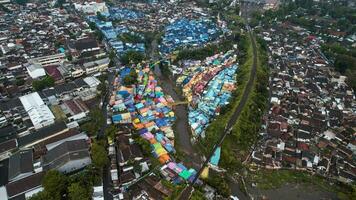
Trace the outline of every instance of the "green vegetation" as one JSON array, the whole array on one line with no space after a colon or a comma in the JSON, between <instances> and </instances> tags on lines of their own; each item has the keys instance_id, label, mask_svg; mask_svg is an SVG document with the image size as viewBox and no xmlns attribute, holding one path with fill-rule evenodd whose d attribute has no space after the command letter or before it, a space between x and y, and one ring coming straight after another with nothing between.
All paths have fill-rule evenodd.
<instances>
[{"instance_id":1,"label":"green vegetation","mask_svg":"<svg viewBox=\"0 0 356 200\"><path fill-rule=\"evenodd\" d=\"M286 21L302 27L323 38L326 43L322 45L321 51L329 58L335 69L343 75L348 76L347 83L356 91L356 48L353 47L344 42L342 44L337 40L340 39L329 36L335 34L346 35L351 35L356 32L356 13L354 9L341 2L327 1L316 2L311 0L297 0L293 2L289 0L285 2L275 11L271 10L267 11L262 15L261 13L255 13L254 17L252 18L256 26L260 21L263 24L271 24L272 21L278 20L283 22Z\"/></svg>"},{"instance_id":2,"label":"green vegetation","mask_svg":"<svg viewBox=\"0 0 356 200\"><path fill-rule=\"evenodd\" d=\"M37 91L40 91L46 88L53 87L55 84L55 79L54 81L53 77L46 75L46 76L39 80L34 80L32 83L33 88Z\"/></svg>"},{"instance_id":3,"label":"green vegetation","mask_svg":"<svg viewBox=\"0 0 356 200\"><path fill-rule=\"evenodd\" d=\"M213 187L217 190L217 194L218 193L224 197L228 197L231 195L231 191L229 185L228 185L226 177L220 174L213 173L215 172L209 174L209 178L205 180L207 184Z\"/></svg>"},{"instance_id":4,"label":"green vegetation","mask_svg":"<svg viewBox=\"0 0 356 200\"><path fill-rule=\"evenodd\" d=\"M64 0L57 0L54 6L57 7L61 8L62 10L63 8L63 3L64 5L66 1Z\"/></svg>"},{"instance_id":5,"label":"green vegetation","mask_svg":"<svg viewBox=\"0 0 356 200\"><path fill-rule=\"evenodd\" d=\"M114 139L117 132L118 132L118 128L113 124L111 125L107 128L106 127L105 134L105 135L109 138L113 140Z\"/></svg>"},{"instance_id":6,"label":"green vegetation","mask_svg":"<svg viewBox=\"0 0 356 200\"><path fill-rule=\"evenodd\" d=\"M98 79L100 80L100 84L97 87L97 88L101 95L103 95L107 93L108 89L107 82L108 78L107 74L104 74L100 75Z\"/></svg>"},{"instance_id":7,"label":"green vegetation","mask_svg":"<svg viewBox=\"0 0 356 200\"><path fill-rule=\"evenodd\" d=\"M15 0L16 3L20 5L26 5L28 2L28 0Z\"/></svg>"},{"instance_id":8,"label":"green vegetation","mask_svg":"<svg viewBox=\"0 0 356 200\"><path fill-rule=\"evenodd\" d=\"M7 13L11 13L11 10L10 10L2 4L0 4L0 10ZM1 55L3 53L0 53L0 57Z\"/></svg>"},{"instance_id":9,"label":"green vegetation","mask_svg":"<svg viewBox=\"0 0 356 200\"><path fill-rule=\"evenodd\" d=\"M43 180L42 184L44 188L44 191L54 199L61 199L61 198L66 192L67 177L59 172L54 170L51 170L47 172Z\"/></svg>"},{"instance_id":10,"label":"green vegetation","mask_svg":"<svg viewBox=\"0 0 356 200\"><path fill-rule=\"evenodd\" d=\"M107 85L105 82L101 82L97 87L97 88L101 95L105 94L107 91L108 90Z\"/></svg>"},{"instance_id":11,"label":"green vegetation","mask_svg":"<svg viewBox=\"0 0 356 200\"><path fill-rule=\"evenodd\" d=\"M101 141L97 141L93 143L91 148L92 160L94 167L98 169L102 169L109 161L105 147L105 142Z\"/></svg>"},{"instance_id":12,"label":"green vegetation","mask_svg":"<svg viewBox=\"0 0 356 200\"><path fill-rule=\"evenodd\" d=\"M264 15L256 19L261 20L265 23L268 23L276 19L285 21L286 20L309 29L310 31L315 32L326 33L330 30L337 30L344 31L348 34L353 34L356 30L355 19L355 11L350 7L348 7L340 3L332 1L333 2L323 1L319 2L315 2L311 0L298 0L294 1L289 0L284 2L277 10L270 10L265 12ZM286 16L290 16L287 19Z\"/></svg>"},{"instance_id":13,"label":"green vegetation","mask_svg":"<svg viewBox=\"0 0 356 200\"><path fill-rule=\"evenodd\" d=\"M203 192L199 190L194 190L194 191L190 199L191 200L206 200L206 198L204 196Z\"/></svg>"},{"instance_id":14,"label":"green vegetation","mask_svg":"<svg viewBox=\"0 0 356 200\"><path fill-rule=\"evenodd\" d=\"M184 189L185 187L186 186L182 184L180 185L174 185L170 182L166 180L162 179L162 184L169 189L173 191L171 196L169 197L163 198L166 200L174 200L178 199L179 196Z\"/></svg>"},{"instance_id":15,"label":"green vegetation","mask_svg":"<svg viewBox=\"0 0 356 200\"><path fill-rule=\"evenodd\" d=\"M354 91L356 91L356 48L350 47L352 48L348 49L344 47L337 43L333 43L329 44L324 44L321 49L328 58L334 58L334 68L339 72L344 75L348 77L347 81L349 85L353 88Z\"/></svg>"},{"instance_id":16,"label":"green vegetation","mask_svg":"<svg viewBox=\"0 0 356 200\"><path fill-rule=\"evenodd\" d=\"M339 199L356 199L356 187L354 186L345 185L340 183L333 183L322 177L317 175L312 175L306 172L287 170L276 170L272 171L268 170L258 170L253 172L249 172L247 179L248 183L256 183L257 187L264 190L267 190L279 188L287 183L294 183L307 185L314 186L324 191L332 192L337 193Z\"/></svg>"},{"instance_id":17,"label":"green vegetation","mask_svg":"<svg viewBox=\"0 0 356 200\"><path fill-rule=\"evenodd\" d=\"M59 121L65 121L67 118L65 114L59 105L51 105L50 108L51 112L52 111L54 115L56 120Z\"/></svg>"},{"instance_id":18,"label":"green vegetation","mask_svg":"<svg viewBox=\"0 0 356 200\"><path fill-rule=\"evenodd\" d=\"M266 106L268 93L267 94L268 76L268 72L266 66L266 50L261 46L265 47L264 43L258 47L257 71L252 90L248 98L246 105L243 109L235 125L233 126L232 133L227 136L222 145L221 159L220 164L223 168L230 170L235 170L241 168L241 159L247 154L250 147L255 143L258 138L258 131L260 127L261 118ZM206 137L202 140L201 145L203 152L206 154L218 140L227 123L236 109L242 96L244 90L249 79L253 62L253 50L251 41L245 37L241 42L241 50L247 52L247 54L241 54L240 57L243 62L243 64L239 66L239 70L237 74L237 83L238 89L233 93L231 103L222 109L220 116L209 125L206 131Z\"/></svg>"},{"instance_id":19,"label":"green vegetation","mask_svg":"<svg viewBox=\"0 0 356 200\"><path fill-rule=\"evenodd\" d=\"M90 116L88 116L90 120L87 122L81 125L81 127L82 131L86 132L89 136L96 136L99 131L101 126L105 123L105 120L103 115L100 109L96 108L91 110L90 109L89 115Z\"/></svg>"},{"instance_id":20,"label":"green vegetation","mask_svg":"<svg viewBox=\"0 0 356 200\"><path fill-rule=\"evenodd\" d=\"M25 80L24 78L17 78L15 82L16 86L20 86L24 85L26 81Z\"/></svg>"},{"instance_id":21,"label":"green vegetation","mask_svg":"<svg viewBox=\"0 0 356 200\"><path fill-rule=\"evenodd\" d=\"M165 34L162 32L143 32L142 34L144 35L144 39L145 47L147 50L153 47L152 46L151 44L155 39L157 43L160 43L162 39L162 36Z\"/></svg>"},{"instance_id":22,"label":"green vegetation","mask_svg":"<svg viewBox=\"0 0 356 200\"><path fill-rule=\"evenodd\" d=\"M103 16L101 12L97 12L96 15L98 19L98 20L105 21L106 21L106 17L104 15Z\"/></svg>"},{"instance_id":23,"label":"green vegetation","mask_svg":"<svg viewBox=\"0 0 356 200\"><path fill-rule=\"evenodd\" d=\"M127 86L130 85L135 84L139 81L137 79L138 77L137 72L135 70L131 70L129 74L129 76L128 74L125 78L124 76L123 83L123 84Z\"/></svg>"},{"instance_id":24,"label":"green vegetation","mask_svg":"<svg viewBox=\"0 0 356 200\"><path fill-rule=\"evenodd\" d=\"M92 166L88 166L86 169L81 172L75 174L71 176L66 176L57 171L53 170L48 171L43 178L42 183L44 190L31 197L30 200L60 200L64 199L77 200L90 200L92 195L93 190L93 186L101 184L101 172L100 172Z\"/></svg>"},{"instance_id":25,"label":"green vegetation","mask_svg":"<svg viewBox=\"0 0 356 200\"><path fill-rule=\"evenodd\" d=\"M77 183L73 183L69 186L68 191L68 195L70 200L87 200L91 199L91 195L89 195L93 192L89 191L88 193L87 188L83 187L81 184Z\"/></svg>"},{"instance_id":26,"label":"green vegetation","mask_svg":"<svg viewBox=\"0 0 356 200\"><path fill-rule=\"evenodd\" d=\"M151 147L150 142L144 139L140 136L136 134L133 134L133 138L136 143L141 147L144 157L148 157L150 159L152 167L150 168L155 168L156 166L160 166L160 164L157 158L153 157L152 153L150 152L152 151Z\"/></svg>"},{"instance_id":27,"label":"green vegetation","mask_svg":"<svg viewBox=\"0 0 356 200\"><path fill-rule=\"evenodd\" d=\"M162 61L160 62L159 63L159 67L161 72L163 76L168 77L171 75L171 72L169 68L170 63L166 61Z\"/></svg>"},{"instance_id":28,"label":"green vegetation","mask_svg":"<svg viewBox=\"0 0 356 200\"><path fill-rule=\"evenodd\" d=\"M120 59L122 63L122 64L126 65L132 63L136 64L141 62L141 61L145 59L145 58L144 54L140 53L141 52L134 51L130 50L132 51L128 51L120 57Z\"/></svg>"},{"instance_id":29,"label":"green vegetation","mask_svg":"<svg viewBox=\"0 0 356 200\"><path fill-rule=\"evenodd\" d=\"M236 32L236 33L232 35L233 36L227 38L223 41L217 44L209 44L204 47L193 49L186 48L179 51L177 56L174 62L177 62L181 60L186 60L190 59L197 60L202 60L206 58L207 57L212 56L218 53L227 51L232 49L234 44L239 42L241 38L240 34Z\"/></svg>"},{"instance_id":30,"label":"green vegetation","mask_svg":"<svg viewBox=\"0 0 356 200\"><path fill-rule=\"evenodd\" d=\"M143 43L144 41L144 39L139 36L140 35L129 33L123 33L117 36L117 38L123 42L126 43Z\"/></svg>"}]
</instances>

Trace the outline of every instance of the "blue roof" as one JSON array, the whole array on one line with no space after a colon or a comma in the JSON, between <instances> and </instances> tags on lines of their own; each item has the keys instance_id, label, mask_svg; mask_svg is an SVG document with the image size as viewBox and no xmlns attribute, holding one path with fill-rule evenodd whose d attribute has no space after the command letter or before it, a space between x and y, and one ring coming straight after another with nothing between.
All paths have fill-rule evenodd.
<instances>
[{"instance_id":1,"label":"blue roof","mask_svg":"<svg viewBox=\"0 0 356 200\"><path fill-rule=\"evenodd\" d=\"M219 161L220 159L221 151L221 147L218 147L214 153L213 157L210 159L210 163L213 165L218 166Z\"/></svg>"},{"instance_id":2,"label":"blue roof","mask_svg":"<svg viewBox=\"0 0 356 200\"><path fill-rule=\"evenodd\" d=\"M62 47L57 50L61 53L64 53L65 51L66 50Z\"/></svg>"}]
</instances>

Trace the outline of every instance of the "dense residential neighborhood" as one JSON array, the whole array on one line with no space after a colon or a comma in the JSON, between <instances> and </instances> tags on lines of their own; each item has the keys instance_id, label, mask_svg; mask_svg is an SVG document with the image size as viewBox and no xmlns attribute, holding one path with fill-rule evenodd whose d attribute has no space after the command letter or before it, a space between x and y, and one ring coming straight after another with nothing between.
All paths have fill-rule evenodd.
<instances>
[{"instance_id":1,"label":"dense residential neighborhood","mask_svg":"<svg viewBox=\"0 0 356 200\"><path fill-rule=\"evenodd\" d=\"M355 99L356 49L356 4L351 0L267 0L238 1L234 0L68 0L44 1L40 0L0 0L0 200L63 200L180 199L184 200L243 199L355 199L356 161L356 103Z\"/></svg>"}]
</instances>

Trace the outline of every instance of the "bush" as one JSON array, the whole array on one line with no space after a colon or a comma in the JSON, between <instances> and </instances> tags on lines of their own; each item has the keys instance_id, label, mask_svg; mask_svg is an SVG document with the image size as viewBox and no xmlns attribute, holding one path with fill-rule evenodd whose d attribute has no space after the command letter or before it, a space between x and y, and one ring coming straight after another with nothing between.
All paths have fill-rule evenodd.
<instances>
[{"instance_id":1,"label":"bush","mask_svg":"<svg viewBox=\"0 0 356 200\"><path fill-rule=\"evenodd\" d=\"M40 91L44 89L49 87L53 87L55 84L55 79L54 81L53 77L46 75L45 77L40 80L34 80L32 83L33 88L37 91Z\"/></svg>"},{"instance_id":2,"label":"bush","mask_svg":"<svg viewBox=\"0 0 356 200\"><path fill-rule=\"evenodd\" d=\"M122 64L126 65L132 63L136 64L141 62L141 61L145 59L145 57L142 53L135 51L127 51L126 53L122 55L120 59L122 63Z\"/></svg>"},{"instance_id":3,"label":"bush","mask_svg":"<svg viewBox=\"0 0 356 200\"><path fill-rule=\"evenodd\" d=\"M125 43L143 43L144 41L139 35L128 33L123 33L117 36L118 39Z\"/></svg>"},{"instance_id":4,"label":"bush","mask_svg":"<svg viewBox=\"0 0 356 200\"><path fill-rule=\"evenodd\" d=\"M216 192L224 197L229 197L231 195L231 191L229 186L225 178L221 175L211 173L206 181L207 184L213 187L218 191Z\"/></svg>"},{"instance_id":5,"label":"bush","mask_svg":"<svg viewBox=\"0 0 356 200\"><path fill-rule=\"evenodd\" d=\"M268 72L266 69L266 58L265 51L260 47L258 52L257 73L253 88L243 109L237 121L233 127L231 134L227 135L222 145L222 151L221 155L220 166L228 170L235 170L241 167L241 162L238 157L242 158L253 144L255 143L258 138L258 133L261 121L261 118L264 112L266 106L268 94L267 88L268 82ZM238 88L233 94L230 105L223 109L221 115L209 125L206 131L206 136L202 142L202 147L205 154L207 154L220 137L227 124L238 105L250 76L253 59L252 45L250 40L245 40L244 43L247 47L245 47L247 52L243 57L247 59L239 68L237 76L237 82Z\"/></svg>"},{"instance_id":6,"label":"bush","mask_svg":"<svg viewBox=\"0 0 356 200\"><path fill-rule=\"evenodd\" d=\"M138 76L135 70L131 70L129 74L129 76L128 74L125 78L124 76L123 83L123 84L127 86L130 85L135 84L139 81L137 81Z\"/></svg>"},{"instance_id":7,"label":"bush","mask_svg":"<svg viewBox=\"0 0 356 200\"><path fill-rule=\"evenodd\" d=\"M104 144L100 144L99 142L94 142L91 147L92 161L94 166L98 169L102 169L109 161L106 150Z\"/></svg>"}]
</instances>

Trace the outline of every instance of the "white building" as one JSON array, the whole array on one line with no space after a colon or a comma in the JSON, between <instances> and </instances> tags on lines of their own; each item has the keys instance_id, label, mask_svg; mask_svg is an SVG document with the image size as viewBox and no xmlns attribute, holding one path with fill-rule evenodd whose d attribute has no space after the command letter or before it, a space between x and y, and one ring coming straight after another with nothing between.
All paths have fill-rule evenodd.
<instances>
[{"instance_id":1,"label":"white building","mask_svg":"<svg viewBox=\"0 0 356 200\"><path fill-rule=\"evenodd\" d=\"M110 62L110 60L109 58L106 58L102 59L86 63L83 64L83 68L84 67L87 74L91 74L96 72L103 71L107 70Z\"/></svg>"},{"instance_id":2,"label":"white building","mask_svg":"<svg viewBox=\"0 0 356 200\"><path fill-rule=\"evenodd\" d=\"M26 68L28 72L32 79L36 79L42 77L46 75L46 73L42 65L38 64L32 64L27 67Z\"/></svg>"},{"instance_id":3,"label":"white building","mask_svg":"<svg viewBox=\"0 0 356 200\"><path fill-rule=\"evenodd\" d=\"M93 194L92 196L93 200L104 200L103 187L104 186L96 186L98 187L93 187Z\"/></svg>"},{"instance_id":4,"label":"white building","mask_svg":"<svg viewBox=\"0 0 356 200\"><path fill-rule=\"evenodd\" d=\"M53 114L50 110L48 106L46 105L45 104L37 92L35 92L30 94L20 97L20 100L25 110L28 114L33 124L35 129L39 129L46 126L53 124L55 118Z\"/></svg>"},{"instance_id":5,"label":"white building","mask_svg":"<svg viewBox=\"0 0 356 200\"><path fill-rule=\"evenodd\" d=\"M82 80L84 80L84 82L88 84L90 88L96 88L100 83L100 81L96 78L92 76L88 76L90 77L86 77Z\"/></svg>"},{"instance_id":6,"label":"white building","mask_svg":"<svg viewBox=\"0 0 356 200\"><path fill-rule=\"evenodd\" d=\"M84 13L89 14L96 14L98 12L104 13L108 13L109 12L108 8L105 3L105 2L100 3L94 2L87 2L83 4L75 3L74 2L75 9Z\"/></svg>"},{"instance_id":7,"label":"white building","mask_svg":"<svg viewBox=\"0 0 356 200\"><path fill-rule=\"evenodd\" d=\"M65 59L65 54L63 53L58 53L60 54L48 55L50 56L45 56L34 58L28 61L31 63L38 64L39 64L43 66L44 67L54 65L60 65Z\"/></svg>"}]
</instances>

